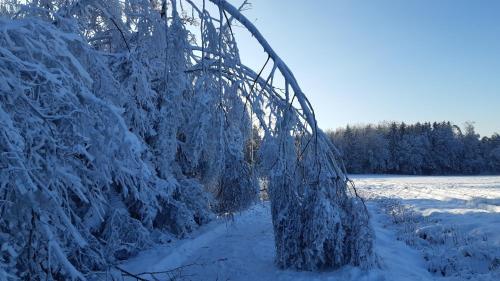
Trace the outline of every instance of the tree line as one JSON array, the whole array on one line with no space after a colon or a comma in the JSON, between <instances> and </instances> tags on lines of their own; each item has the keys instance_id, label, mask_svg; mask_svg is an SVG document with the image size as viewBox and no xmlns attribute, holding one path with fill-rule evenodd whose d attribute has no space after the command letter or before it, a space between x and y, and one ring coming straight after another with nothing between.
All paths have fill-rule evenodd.
<instances>
[{"instance_id":1,"label":"tree line","mask_svg":"<svg viewBox=\"0 0 500 281\"><path fill-rule=\"evenodd\" d=\"M388 122L375 125L350 126L327 132L330 137L342 154L347 171L351 173L379 173L420 175L477 174L500 174L500 135L496 133L489 137L481 137L476 133L472 123L466 123L462 128L450 122L419 123L411 124L392 122Z\"/></svg>"}]
</instances>

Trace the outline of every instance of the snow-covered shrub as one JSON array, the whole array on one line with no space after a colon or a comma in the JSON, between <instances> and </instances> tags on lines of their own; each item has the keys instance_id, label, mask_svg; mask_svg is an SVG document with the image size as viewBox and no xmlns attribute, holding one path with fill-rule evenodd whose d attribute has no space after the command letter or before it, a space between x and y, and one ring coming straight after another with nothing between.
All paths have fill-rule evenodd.
<instances>
[{"instance_id":1,"label":"snow-covered shrub","mask_svg":"<svg viewBox=\"0 0 500 281\"><path fill-rule=\"evenodd\" d=\"M428 271L439 276L471 279L478 280L490 280L491 276L500 276L500 271L498 267L498 261L500 258L500 250L492 245L486 237L479 237L476 235L467 234L464 229L456 225L448 225L430 215L425 217L410 206L403 205L399 200L383 198L379 201L385 213L392 219L391 223L396 227L397 233L397 238L404 241L409 245L421 251L427 264Z\"/></svg>"},{"instance_id":2,"label":"snow-covered shrub","mask_svg":"<svg viewBox=\"0 0 500 281\"><path fill-rule=\"evenodd\" d=\"M391 220L390 222L398 226L398 239L403 241L409 245L414 245L415 243L414 235L418 228L418 226L424 223L428 223L429 219L425 217L421 214L415 211L412 207L401 204L400 200L391 198L387 198L378 198L376 199L381 206L383 211L389 216Z\"/></svg>"}]
</instances>

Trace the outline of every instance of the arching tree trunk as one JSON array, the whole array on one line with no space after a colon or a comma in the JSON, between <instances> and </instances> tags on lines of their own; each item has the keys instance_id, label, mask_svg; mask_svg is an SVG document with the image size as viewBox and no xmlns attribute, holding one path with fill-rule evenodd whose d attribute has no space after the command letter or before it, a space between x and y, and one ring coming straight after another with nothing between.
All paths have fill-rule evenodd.
<instances>
[{"instance_id":1,"label":"arching tree trunk","mask_svg":"<svg viewBox=\"0 0 500 281\"><path fill-rule=\"evenodd\" d=\"M276 114L279 116L274 135L265 136L274 140L268 140L267 145L273 142L279 147L268 176L270 184L269 188L277 254L277 265L286 268L291 267L299 269L311 270L337 267L348 264L366 267L372 263L372 246L373 232L368 223L368 213L362 200L355 195L349 195L346 173L341 168L341 161L336 154L336 150L325 135L317 126L314 111L289 68L276 53L257 29L240 11L224 0L209 0L242 24L257 40L274 63L273 76L275 67L284 76L286 91L285 107L278 107ZM295 97L301 108L300 114L290 109ZM293 93L293 99L289 99L288 85ZM263 155L267 158L274 158L270 155Z\"/></svg>"}]
</instances>

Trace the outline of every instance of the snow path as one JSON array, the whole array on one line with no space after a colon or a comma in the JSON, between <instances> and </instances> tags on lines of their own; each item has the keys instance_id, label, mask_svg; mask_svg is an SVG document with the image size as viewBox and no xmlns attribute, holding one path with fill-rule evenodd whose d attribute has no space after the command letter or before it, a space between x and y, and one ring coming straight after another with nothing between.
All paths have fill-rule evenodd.
<instances>
[{"instance_id":1,"label":"snow path","mask_svg":"<svg viewBox=\"0 0 500 281\"><path fill-rule=\"evenodd\" d=\"M402 242L397 241L393 233L384 227L385 215L378 213L375 205L369 205L373 218L372 223L377 234L375 248L379 258L380 268L373 269L369 272L363 272L357 268L349 267L334 271L322 272L299 272L288 270L280 270L274 264L274 241L269 204L257 204L249 210L235 216L233 221L225 221L221 220L210 225L200 233L196 234L194 238L177 241L174 245L145 252L127 264L126 268L135 273L161 271L187 265L182 271L183 280L236 280L240 281L269 280L364 280L369 281L411 280L420 281L433 280L421 262L421 257Z\"/></svg>"}]
</instances>

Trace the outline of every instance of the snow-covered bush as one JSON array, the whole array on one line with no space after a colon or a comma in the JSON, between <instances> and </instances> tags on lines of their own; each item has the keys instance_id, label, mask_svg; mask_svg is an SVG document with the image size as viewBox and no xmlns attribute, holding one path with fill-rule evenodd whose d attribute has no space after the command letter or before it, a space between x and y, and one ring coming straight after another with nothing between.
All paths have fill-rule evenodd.
<instances>
[{"instance_id":1,"label":"snow-covered bush","mask_svg":"<svg viewBox=\"0 0 500 281\"><path fill-rule=\"evenodd\" d=\"M500 269L497 264L500 259L500 251L492 242L488 241L487 236L480 236L467 233L465 228L457 225L452 225L446 224L432 214L428 216L424 216L420 213L416 211L410 206L403 205L399 200L382 198L379 202L383 208L384 212L392 219L391 223L396 227L398 240L402 240L407 244L421 251L426 262L428 271L439 276L454 278L462 278L478 280L491 280L491 276L500 276Z\"/></svg>"}]
</instances>

